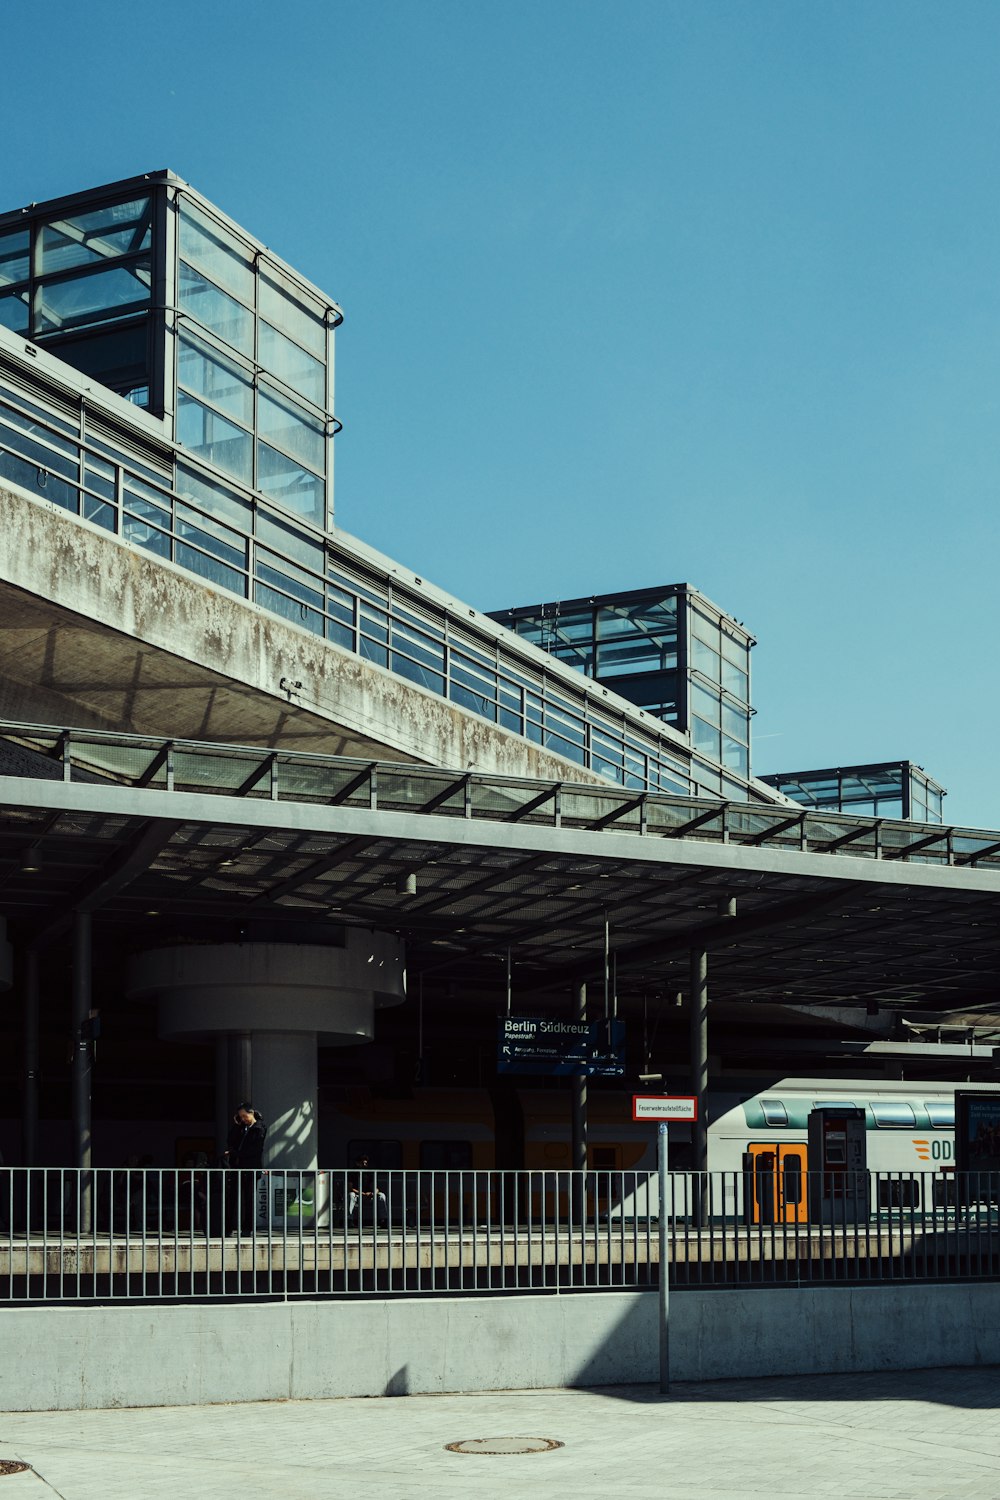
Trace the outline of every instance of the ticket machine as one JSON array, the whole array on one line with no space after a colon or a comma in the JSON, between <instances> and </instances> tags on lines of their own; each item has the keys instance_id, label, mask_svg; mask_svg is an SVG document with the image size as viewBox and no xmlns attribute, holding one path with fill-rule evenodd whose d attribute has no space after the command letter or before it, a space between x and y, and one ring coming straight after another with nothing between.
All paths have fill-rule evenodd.
<instances>
[{"instance_id":1,"label":"ticket machine","mask_svg":"<svg viewBox=\"0 0 1000 1500\"><path fill-rule=\"evenodd\" d=\"M870 1210L870 1191L867 1167L866 1114L863 1108L851 1105L829 1105L813 1109L808 1116L809 1187L809 1217L811 1222L837 1224L856 1223L868 1218Z\"/></svg>"}]
</instances>

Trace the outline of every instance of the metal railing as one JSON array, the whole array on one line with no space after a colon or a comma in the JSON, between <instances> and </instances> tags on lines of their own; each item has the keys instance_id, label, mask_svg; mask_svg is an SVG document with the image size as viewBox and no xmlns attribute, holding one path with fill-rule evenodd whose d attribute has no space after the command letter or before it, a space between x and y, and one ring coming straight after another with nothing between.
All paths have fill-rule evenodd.
<instances>
[{"instance_id":1,"label":"metal railing","mask_svg":"<svg viewBox=\"0 0 1000 1500\"><path fill-rule=\"evenodd\" d=\"M225 1172L219 1169L122 1169L0 1168L0 1302L181 1300L654 1289L659 1279L657 1183L651 1172L440 1170L372 1172ZM675 1287L781 1286L1000 1278L1000 1174L949 1175L932 1172L774 1174L719 1172L670 1174L668 1228L671 1284Z\"/></svg>"}]
</instances>

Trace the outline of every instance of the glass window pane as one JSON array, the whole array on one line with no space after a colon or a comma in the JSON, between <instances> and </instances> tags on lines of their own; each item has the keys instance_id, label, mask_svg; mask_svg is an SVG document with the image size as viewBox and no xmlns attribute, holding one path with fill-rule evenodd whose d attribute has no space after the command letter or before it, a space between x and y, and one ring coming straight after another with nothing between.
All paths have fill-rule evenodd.
<instances>
[{"instance_id":1,"label":"glass window pane","mask_svg":"<svg viewBox=\"0 0 1000 1500\"><path fill-rule=\"evenodd\" d=\"M722 655L728 661L737 666L743 671L747 671L748 648L744 643L722 631L721 638Z\"/></svg>"},{"instance_id":2,"label":"glass window pane","mask_svg":"<svg viewBox=\"0 0 1000 1500\"><path fill-rule=\"evenodd\" d=\"M696 716L692 716L692 738L695 748L710 756L713 760L720 761L720 735L719 730Z\"/></svg>"},{"instance_id":3,"label":"glass window pane","mask_svg":"<svg viewBox=\"0 0 1000 1500\"><path fill-rule=\"evenodd\" d=\"M143 308L148 303L150 294L150 268L148 259L52 283L44 283L36 292L36 327L39 332L70 328Z\"/></svg>"},{"instance_id":4,"label":"glass window pane","mask_svg":"<svg viewBox=\"0 0 1000 1500\"><path fill-rule=\"evenodd\" d=\"M259 328L258 355L260 364L266 371L294 389L321 408L325 402L325 365L268 324L262 321Z\"/></svg>"},{"instance_id":5,"label":"glass window pane","mask_svg":"<svg viewBox=\"0 0 1000 1500\"><path fill-rule=\"evenodd\" d=\"M204 345L182 336L180 340L178 356L178 381L190 391L204 398L243 426L252 427L254 397L253 386L249 377L233 363L212 352Z\"/></svg>"},{"instance_id":6,"label":"glass window pane","mask_svg":"<svg viewBox=\"0 0 1000 1500\"><path fill-rule=\"evenodd\" d=\"M47 274L114 258L149 248L151 241L151 201L148 196L127 202L110 205L45 224L41 227L41 273Z\"/></svg>"},{"instance_id":7,"label":"glass window pane","mask_svg":"<svg viewBox=\"0 0 1000 1500\"><path fill-rule=\"evenodd\" d=\"M873 1101L872 1110L876 1126L883 1128L900 1128L913 1129L916 1123L914 1111L910 1104L899 1101Z\"/></svg>"},{"instance_id":8,"label":"glass window pane","mask_svg":"<svg viewBox=\"0 0 1000 1500\"><path fill-rule=\"evenodd\" d=\"M712 646L714 650L718 651L720 646L720 633L718 621L710 619L699 611L691 608L691 627L694 635Z\"/></svg>"},{"instance_id":9,"label":"glass window pane","mask_svg":"<svg viewBox=\"0 0 1000 1500\"><path fill-rule=\"evenodd\" d=\"M280 328L298 343L323 359L326 353L326 332L324 310L316 303L311 303L306 293L298 293L275 267L271 266L261 275L259 285L259 314L272 325Z\"/></svg>"},{"instance_id":10,"label":"glass window pane","mask_svg":"<svg viewBox=\"0 0 1000 1500\"><path fill-rule=\"evenodd\" d=\"M293 403L261 388L259 392L257 429L260 437L282 449L318 474L325 473L326 442L323 425Z\"/></svg>"},{"instance_id":11,"label":"glass window pane","mask_svg":"<svg viewBox=\"0 0 1000 1500\"><path fill-rule=\"evenodd\" d=\"M742 775L747 775L749 770L749 759L747 746L734 740L724 733L722 739L722 762L725 767Z\"/></svg>"},{"instance_id":12,"label":"glass window pane","mask_svg":"<svg viewBox=\"0 0 1000 1500\"><path fill-rule=\"evenodd\" d=\"M258 508L256 524L256 535L259 540L283 555L292 557L318 573L322 574L324 565L324 546L297 528L269 515L265 509Z\"/></svg>"},{"instance_id":13,"label":"glass window pane","mask_svg":"<svg viewBox=\"0 0 1000 1500\"><path fill-rule=\"evenodd\" d=\"M241 499L223 485L209 480L186 466L179 464L177 472L177 490L179 495L189 498L200 508L211 514L231 521L244 532L250 532L252 524L252 507L248 502Z\"/></svg>"},{"instance_id":14,"label":"glass window pane","mask_svg":"<svg viewBox=\"0 0 1000 1500\"><path fill-rule=\"evenodd\" d=\"M325 486L322 479L302 468L291 459L262 443L258 443L258 488L287 509L312 521L319 526L324 525L325 509Z\"/></svg>"},{"instance_id":15,"label":"glass window pane","mask_svg":"<svg viewBox=\"0 0 1000 1500\"><path fill-rule=\"evenodd\" d=\"M28 331L28 292L22 291L0 293L0 325L14 332L22 333Z\"/></svg>"},{"instance_id":16,"label":"glass window pane","mask_svg":"<svg viewBox=\"0 0 1000 1500\"><path fill-rule=\"evenodd\" d=\"M722 727L727 733L740 740L747 740L749 736L748 729L748 718L746 712L730 704L724 700L722 706Z\"/></svg>"},{"instance_id":17,"label":"glass window pane","mask_svg":"<svg viewBox=\"0 0 1000 1500\"><path fill-rule=\"evenodd\" d=\"M717 683L720 679L720 655L696 637L691 638L691 664L693 669L700 671L708 678Z\"/></svg>"},{"instance_id":18,"label":"glass window pane","mask_svg":"<svg viewBox=\"0 0 1000 1500\"><path fill-rule=\"evenodd\" d=\"M238 351L253 357L254 319L251 312L192 267L182 262L180 267L179 304L182 310L198 320L201 324Z\"/></svg>"},{"instance_id":19,"label":"glass window pane","mask_svg":"<svg viewBox=\"0 0 1000 1500\"><path fill-rule=\"evenodd\" d=\"M177 534L236 567L245 567L247 544L245 538L210 518L202 516L179 501L175 508L175 530Z\"/></svg>"},{"instance_id":20,"label":"glass window pane","mask_svg":"<svg viewBox=\"0 0 1000 1500\"><path fill-rule=\"evenodd\" d=\"M192 452L230 473L249 486L252 482L252 439L250 434L182 392L178 396L177 427L178 441Z\"/></svg>"},{"instance_id":21,"label":"glass window pane","mask_svg":"<svg viewBox=\"0 0 1000 1500\"><path fill-rule=\"evenodd\" d=\"M187 201L182 201L180 212L180 252L184 258L197 264L212 282L225 288L252 308L254 299L254 271L248 248L243 246L237 239Z\"/></svg>"},{"instance_id":22,"label":"glass window pane","mask_svg":"<svg viewBox=\"0 0 1000 1500\"><path fill-rule=\"evenodd\" d=\"M749 693L749 682L747 673L741 670L728 661L723 659L722 666L722 684L728 692L744 701L748 701Z\"/></svg>"},{"instance_id":23,"label":"glass window pane","mask_svg":"<svg viewBox=\"0 0 1000 1500\"><path fill-rule=\"evenodd\" d=\"M691 703L692 711L708 722L717 725L720 720L720 702L718 694L714 693L695 682L691 684Z\"/></svg>"},{"instance_id":24,"label":"glass window pane","mask_svg":"<svg viewBox=\"0 0 1000 1500\"><path fill-rule=\"evenodd\" d=\"M29 271L29 233L27 229L0 234L0 287L27 279Z\"/></svg>"}]
</instances>

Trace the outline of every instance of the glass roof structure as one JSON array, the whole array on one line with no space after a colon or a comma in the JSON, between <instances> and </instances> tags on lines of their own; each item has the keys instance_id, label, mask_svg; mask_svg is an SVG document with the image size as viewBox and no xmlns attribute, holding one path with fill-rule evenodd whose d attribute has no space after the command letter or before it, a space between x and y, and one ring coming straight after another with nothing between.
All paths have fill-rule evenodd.
<instances>
[{"instance_id":1,"label":"glass roof structure","mask_svg":"<svg viewBox=\"0 0 1000 1500\"><path fill-rule=\"evenodd\" d=\"M561 986L602 969L608 931L621 993L684 986L692 943L712 945L713 994L735 1000L789 996L801 1001L876 995L881 1002L961 1002L990 991L997 967L1000 833L784 808L737 806L653 793L638 796L610 787L444 772L439 769L4 723L0 727L0 859L34 872L5 887L4 910L35 943L64 931L75 910L93 910L107 927L166 938L172 931L215 931L219 920L265 923L272 937L332 918L330 941L345 924L384 928L404 936L411 974L451 971L458 983L496 982L509 949L522 985Z\"/></svg>"},{"instance_id":2,"label":"glass roof structure","mask_svg":"<svg viewBox=\"0 0 1000 1500\"><path fill-rule=\"evenodd\" d=\"M945 790L920 767L909 761L875 763L828 769L772 774L760 778L805 808L829 809L889 818L899 818L928 823L942 823Z\"/></svg>"},{"instance_id":3,"label":"glass roof structure","mask_svg":"<svg viewBox=\"0 0 1000 1500\"><path fill-rule=\"evenodd\" d=\"M701 791L739 800L745 798L744 783L750 776L750 650L756 641L743 626L687 583L494 611L491 617L574 669L604 685L690 738L694 782Z\"/></svg>"}]
</instances>

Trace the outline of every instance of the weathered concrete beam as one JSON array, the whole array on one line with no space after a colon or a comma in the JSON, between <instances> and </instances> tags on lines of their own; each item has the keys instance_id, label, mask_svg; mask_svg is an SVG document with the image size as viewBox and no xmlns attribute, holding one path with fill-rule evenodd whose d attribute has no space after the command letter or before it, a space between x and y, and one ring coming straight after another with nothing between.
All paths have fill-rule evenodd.
<instances>
[{"instance_id":1,"label":"weathered concrete beam","mask_svg":"<svg viewBox=\"0 0 1000 1500\"><path fill-rule=\"evenodd\" d=\"M241 598L6 483L0 486L0 717L31 722L426 763L455 769L603 784L601 778ZM302 684L289 692L281 682Z\"/></svg>"}]
</instances>

